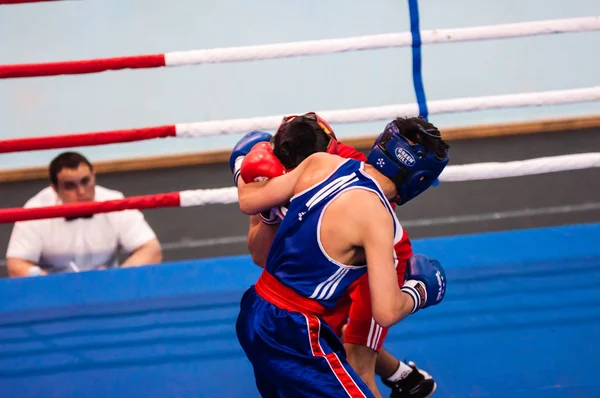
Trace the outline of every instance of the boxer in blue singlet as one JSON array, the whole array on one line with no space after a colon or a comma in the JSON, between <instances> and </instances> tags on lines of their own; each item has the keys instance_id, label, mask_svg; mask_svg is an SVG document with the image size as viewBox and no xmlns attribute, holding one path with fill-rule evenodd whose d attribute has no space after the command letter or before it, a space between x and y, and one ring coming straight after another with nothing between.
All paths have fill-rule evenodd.
<instances>
[{"instance_id":1,"label":"boxer in blue singlet","mask_svg":"<svg viewBox=\"0 0 600 398\"><path fill-rule=\"evenodd\" d=\"M440 303L445 293L445 278L442 266L435 260L417 254L408 263L405 284L400 288L396 279L394 245L402 236L402 229L389 202L404 203L427 189L439 175L448 162L447 148L439 136L422 142L415 141L415 136L427 136L429 132L414 119L397 119L386 126L385 130L376 140L366 163L325 153L313 154L291 172L267 181L248 184L239 196L240 209L247 214L257 214L289 201L288 211L277 232L263 273L257 283L244 294L237 323L238 339L254 368L257 385L262 396L309 397L374 396L346 361L342 343L336 335L321 319L326 309L332 308L350 285L368 270L373 316L380 325L389 326L420 309ZM263 176L268 148L263 147L249 152L241 166L241 174L253 181L253 167L257 168L255 177ZM273 163L273 170L282 168Z\"/></svg>"}]
</instances>

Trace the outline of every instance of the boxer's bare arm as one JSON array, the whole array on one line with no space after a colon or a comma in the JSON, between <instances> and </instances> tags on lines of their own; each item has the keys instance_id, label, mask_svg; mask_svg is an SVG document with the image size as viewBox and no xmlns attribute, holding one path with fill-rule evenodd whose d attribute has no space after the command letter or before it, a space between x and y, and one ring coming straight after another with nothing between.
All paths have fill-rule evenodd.
<instances>
[{"instance_id":1,"label":"boxer's bare arm","mask_svg":"<svg viewBox=\"0 0 600 398\"><path fill-rule=\"evenodd\" d=\"M272 243L278 228L278 224L270 225L263 223L259 215L250 215L249 228L247 236L247 247L253 262L257 265L263 268L266 266L266 260ZM240 178L238 182L238 197L243 196L248 185Z\"/></svg>"},{"instance_id":2,"label":"boxer's bare arm","mask_svg":"<svg viewBox=\"0 0 600 398\"><path fill-rule=\"evenodd\" d=\"M272 224L274 225L265 224L258 215L252 215L250 218L250 225L247 240L247 246L253 262L257 265L264 268L266 266L266 262L270 248L278 229L279 224Z\"/></svg>"},{"instance_id":3,"label":"boxer's bare arm","mask_svg":"<svg viewBox=\"0 0 600 398\"><path fill-rule=\"evenodd\" d=\"M394 261L394 226L392 216L376 195L367 191L357 190L356 194L363 196L354 200L360 200L361 211L352 213L361 244L365 251L368 270L369 287L371 295L373 319L383 327L391 326L410 314L414 304L412 297L400 291Z\"/></svg>"},{"instance_id":4,"label":"boxer's bare arm","mask_svg":"<svg viewBox=\"0 0 600 398\"><path fill-rule=\"evenodd\" d=\"M251 215L255 215L268 209L288 203L295 193L299 181L305 172L310 172L311 167L321 167L321 164L327 162L327 157L334 156L324 153L315 153L304 160L300 165L290 172L278 177L269 180L245 184L238 189L238 196L240 210L244 213Z\"/></svg>"}]
</instances>

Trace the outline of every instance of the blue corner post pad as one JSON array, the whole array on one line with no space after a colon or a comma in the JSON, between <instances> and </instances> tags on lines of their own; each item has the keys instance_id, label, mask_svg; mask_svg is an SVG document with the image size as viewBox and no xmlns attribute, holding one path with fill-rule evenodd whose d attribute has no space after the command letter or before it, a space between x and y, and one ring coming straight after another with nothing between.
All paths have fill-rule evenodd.
<instances>
[{"instance_id":1,"label":"blue corner post pad","mask_svg":"<svg viewBox=\"0 0 600 398\"><path fill-rule=\"evenodd\" d=\"M419 108L419 115L426 119L428 118L428 111L426 97L423 83L421 66L422 62L421 49L421 42L419 20L418 0L409 0L410 21L412 38L412 59L413 79L414 89Z\"/></svg>"}]
</instances>

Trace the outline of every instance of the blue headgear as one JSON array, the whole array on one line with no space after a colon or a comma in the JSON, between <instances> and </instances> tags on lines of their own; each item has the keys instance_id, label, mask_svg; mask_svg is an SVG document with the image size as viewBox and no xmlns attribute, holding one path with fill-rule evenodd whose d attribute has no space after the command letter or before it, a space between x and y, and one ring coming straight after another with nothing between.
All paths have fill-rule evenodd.
<instances>
[{"instance_id":1,"label":"blue headgear","mask_svg":"<svg viewBox=\"0 0 600 398\"><path fill-rule=\"evenodd\" d=\"M432 151L428 151L420 144L410 144L407 138L403 136L395 122L391 121L376 140L367 158L367 162L395 183L400 199L397 204L402 205L426 190L435 182L449 161L448 151L442 159ZM424 134L441 140L441 137L415 123L417 128Z\"/></svg>"}]
</instances>

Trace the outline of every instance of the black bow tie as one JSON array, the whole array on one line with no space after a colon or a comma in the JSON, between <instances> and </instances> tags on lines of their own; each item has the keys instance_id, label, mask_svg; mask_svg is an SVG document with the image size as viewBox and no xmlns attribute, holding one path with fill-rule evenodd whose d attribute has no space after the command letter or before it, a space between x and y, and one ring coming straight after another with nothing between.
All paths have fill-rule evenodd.
<instances>
[{"instance_id":1,"label":"black bow tie","mask_svg":"<svg viewBox=\"0 0 600 398\"><path fill-rule=\"evenodd\" d=\"M67 222L72 221L78 219L91 219L93 216L93 214L88 214L86 215L75 216L69 217L65 217L65 219Z\"/></svg>"}]
</instances>

